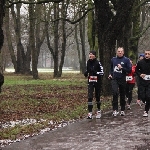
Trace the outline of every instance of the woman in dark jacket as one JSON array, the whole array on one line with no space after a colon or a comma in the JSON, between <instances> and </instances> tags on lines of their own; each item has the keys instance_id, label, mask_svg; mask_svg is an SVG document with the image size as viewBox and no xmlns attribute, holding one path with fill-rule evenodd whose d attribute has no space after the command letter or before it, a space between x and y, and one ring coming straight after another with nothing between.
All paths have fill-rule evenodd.
<instances>
[{"instance_id":1,"label":"woman in dark jacket","mask_svg":"<svg viewBox=\"0 0 150 150\"><path fill-rule=\"evenodd\" d=\"M92 119L92 115L93 103L92 104L93 98L93 94L95 88L95 95L97 106L97 111L96 118L100 118L101 116L101 112L100 107L101 103L100 100L101 84L101 76L104 74L102 65L101 64L96 58L96 51L90 51L89 56L89 60L87 62L87 68L85 73L84 74L85 77L88 77L88 112L89 110L88 117L86 118L91 119Z\"/></svg>"}]
</instances>

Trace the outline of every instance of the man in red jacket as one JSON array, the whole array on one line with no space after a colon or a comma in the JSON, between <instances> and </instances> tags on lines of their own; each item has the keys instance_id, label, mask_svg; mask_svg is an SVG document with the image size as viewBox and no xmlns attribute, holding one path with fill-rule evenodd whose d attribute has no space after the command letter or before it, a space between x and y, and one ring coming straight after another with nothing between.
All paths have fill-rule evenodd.
<instances>
[{"instance_id":1,"label":"man in red jacket","mask_svg":"<svg viewBox=\"0 0 150 150\"><path fill-rule=\"evenodd\" d=\"M131 109L130 105L132 100L132 92L135 85L135 71L136 65L133 65L133 62L130 58L130 61L132 65L132 69L130 73L128 75L127 73L126 80L126 90L127 104L127 109L130 110Z\"/></svg>"}]
</instances>

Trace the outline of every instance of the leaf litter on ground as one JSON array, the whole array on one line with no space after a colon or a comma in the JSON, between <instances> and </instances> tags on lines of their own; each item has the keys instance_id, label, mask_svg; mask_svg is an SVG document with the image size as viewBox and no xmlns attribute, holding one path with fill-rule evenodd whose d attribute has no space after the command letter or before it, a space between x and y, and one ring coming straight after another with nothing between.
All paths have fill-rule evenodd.
<instances>
[{"instance_id":1,"label":"leaf litter on ground","mask_svg":"<svg viewBox=\"0 0 150 150\"><path fill-rule=\"evenodd\" d=\"M20 76L13 74L9 74L5 76L5 83L3 86L2 92L0 96L0 145L3 146L7 144L27 138L28 136L32 136L42 134L47 131L53 130L67 125L85 117L87 110L87 80L80 74L73 75L73 79L70 79L70 75L67 74L65 77L53 79L50 75L43 74L41 74L41 78L40 82L32 80L30 76ZM106 109L110 106L110 98L107 98L108 101L103 105L103 108Z\"/></svg>"}]
</instances>

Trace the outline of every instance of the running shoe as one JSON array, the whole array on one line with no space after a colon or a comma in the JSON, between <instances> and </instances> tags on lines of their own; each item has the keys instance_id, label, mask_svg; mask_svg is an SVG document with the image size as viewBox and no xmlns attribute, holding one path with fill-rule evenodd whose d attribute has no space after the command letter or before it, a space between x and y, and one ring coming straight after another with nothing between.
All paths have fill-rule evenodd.
<instances>
[{"instance_id":1,"label":"running shoe","mask_svg":"<svg viewBox=\"0 0 150 150\"><path fill-rule=\"evenodd\" d=\"M120 115L123 116L125 116L125 112L123 111L121 111Z\"/></svg>"},{"instance_id":2,"label":"running shoe","mask_svg":"<svg viewBox=\"0 0 150 150\"><path fill-rule=\"evenodd\" d=\"M97 111L96 116L97 119L100 119L101 117L101 111Z\"/></svg>"},{"instance_id":3,"label":"running shoe","mask_svg":"<svg viewBox=\"0 0 150 150\"><path fill-rule=\"evenodd\" d=\"M148 114L145 110L143 116L144 117L148 117Z\"/></svg>"},{"instance_id":4,"label":"running shoe","mask_svg":"<svg viewBox=\"0 0 150 150\"><path fill-rule=\"evenodd\" d=\"M114 110L112 115L114 116L117 116L119 112L115 110L115 112Z\"/></svg>"},{"instance_id":5,"label":"running shoe","mask_svg":"<svg viewBox=\"0 0 150 150\"><path fill-rule=\"evenodd\" d=\"M92 112L89 112L87 118L88 119L92 119Z\"/></svg>"}]
</instances>

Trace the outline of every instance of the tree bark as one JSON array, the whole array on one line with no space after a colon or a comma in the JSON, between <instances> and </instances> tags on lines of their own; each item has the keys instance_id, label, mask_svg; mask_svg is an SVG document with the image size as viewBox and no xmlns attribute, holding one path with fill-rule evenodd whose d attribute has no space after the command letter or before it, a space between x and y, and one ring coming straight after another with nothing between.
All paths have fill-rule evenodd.
<instances>
[{"instance_id":1,"label":"tree bark","mask_svg":"<svg viewBox=\"0 0 150 150\"><path fill-rule=\"evenodd\" d=\"M64 60L66 49L66 38L67 40L66 31L66 21L62 20L62 28L61 26L62 34L62 42L61 46L62 44L61 49L61 58L60 56L61 59L60 60L59 69L57 77L61 77L62 73L62 69L64 64ZM62 2L61 14L62 18L66 18L67 13L66 9L67 10L66 8L68 7L68 3L64 4L64 2Z\"/></svg>"},{"instance_id":2,"label":"tree bark","mask_svg":"<svg viewBox=\"0 0 150 150\"><path fill-rule=\"evenodd\" d=\"M81 54L82 58L82 64L81 62L82 68L81 66L82 70L82 72L83 74L86 70L86 62L85 47L85 18L82 18L84 19L80 21L79 24L79 28L81 43L81 48L82 56ZM79 17L83 16L82 15L80 11L79 13Z\"/></svg>"},{"instance_id":3,"label":"tree bark","mask_svg":"<svg viewBox=\"0 0 150 150\"><path fill-rule=\"evenodd\" d=\"M96 21L96 27L98 35L99 49L100 58L104 68L105 75L103 79L103 94L106 95L110 95L111 93L111 88L109 88L110 83L107 77L108 77L110 68L110 61L113 56L115 56L115 49L117 37L122 33L123 28L126 23L126 21L130 14L132 10L135 0L119 0L116 5L116 15L113 16L113 15L109 6L109 1L103 0L95 0ZM104 84L105 82L105 86Z\"/></svg>"},{"instance_id":4,"label":"tree bark","mask_svg":"<svg viewBox=\"0 0 150 150\"><path fill-rule=\"evenodd\" d=\"M3 45L4 41L4 36L2 28L3 24L3 20L5 13L4 7L5 5L5 0L1 0L0 3L0 51L1 53L1 49Z\"/></svg>"},{"instance_id":5,"label":"tree bark","mask_svg":"<svg viewBox=\"0 0 150 150\"><path fill-rule=\"evenodd\" d=\"M10 33L11 33L10 30L9 13L9 8L6 8L5 11L5 25L4 23L6 37L9 51L10 52L10 56L13 64L14 65L15 73L17 72L17 62L16 57L14 51L14 49L12 43L12 39Z\"/></svg>"},{"instance_id":6,"label":"tree bark","mask_svg":"<svg viewBox=\"0 0 150 150\"><path fill-rule=\"evenodd\" d=\"M59 21L55 21L54 24L54 77L57 77L58 73L58 45L59 41L58 43L59 39L59 35L58 30ZM54 4L54 19L60 18L59 17L59 5L58 4Z\"/></svg>"},{"instance_id":7,"label":"tree bark","mask_svg":"<svg viewBox=\"0 0 150 150\"><path fill-rule=\"evenodd\" d=\"M32 71L33 79L38 79L38 75L37 64L38 63L37 60L37 49L35 47L35 36L34 32L35 26L34 11L34 6L33 4L29 4L29 15L30 25L29 40L30 44L28 45L30 45L29 48L31 49L32 63Z\"/></svg>"}]
</instances>

